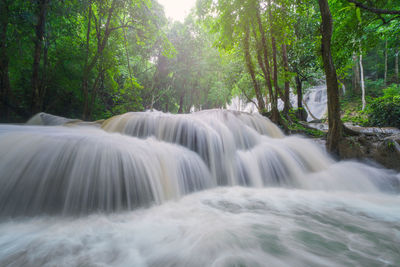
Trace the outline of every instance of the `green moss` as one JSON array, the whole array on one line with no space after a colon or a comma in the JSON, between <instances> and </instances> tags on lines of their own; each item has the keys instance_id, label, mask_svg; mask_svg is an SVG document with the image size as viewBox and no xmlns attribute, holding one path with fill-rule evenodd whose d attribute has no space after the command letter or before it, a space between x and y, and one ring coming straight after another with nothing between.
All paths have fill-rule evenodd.
<instances>
[{"instance_id":1,"label":"green moss","mask_svg":"<svg viewBox=\"0 0 400 267\"><path fill-rule=\"evenodd\" d=\"M290 109L288 115L290 119L291 120L288 120L283 117L281 118L287 123L289 130L293 133L301 133L314 138L320 138L325 136L326 134L323 132L317 129L312 129L308 128L301 124L297 117L298 111L299 110L294 109Z\"/></svg>"}]
</instances>

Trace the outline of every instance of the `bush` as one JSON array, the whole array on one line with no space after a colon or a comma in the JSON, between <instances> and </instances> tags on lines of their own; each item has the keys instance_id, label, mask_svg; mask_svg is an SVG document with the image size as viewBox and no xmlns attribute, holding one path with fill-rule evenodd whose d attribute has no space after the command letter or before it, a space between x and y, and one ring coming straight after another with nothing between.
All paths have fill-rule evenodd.
<instances>
[{"instance_id":1,"label":"bush","mask_svg":"<svg viewBox=\"0 0 400 267\"><path fill-rule=\"evenodd\" d=\"M346 112L342 117L342 121L345 122L350 122L356 125L363 126L368 126L369 124L368 116L366 115L364 111L346 111Z\"/></svg>"},{"instance_id":2,"label":"bush","mask_svg":"<svg viewBox=\"0 0 400 267\"><path fill-rule=\"evenodd\" d=\"M383 79L373 80L366 79L365 82L365 87L368 94L369 95L373 97L381 97L382 95L382 89L385 88L385 84Z\"/></svg>"},{"instance_id":3,"label":"bush","mask_svg":"<svg viewBox=\"0 0 400 267\"><path fill-rule=\"evenodd\" d=\"M367 111L369 119L369 124L374 126L389 127L395 127L400 128L400 86L396 85L393 85L383 90L384 96L377 98L371 102Z\"/></svg>"}]
</instances>

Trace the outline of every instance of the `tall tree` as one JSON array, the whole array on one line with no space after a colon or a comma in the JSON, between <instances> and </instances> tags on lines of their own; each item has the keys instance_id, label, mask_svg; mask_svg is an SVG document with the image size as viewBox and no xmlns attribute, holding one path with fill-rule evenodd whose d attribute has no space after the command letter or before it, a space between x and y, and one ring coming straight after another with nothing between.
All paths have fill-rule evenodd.
<instances>
[{"instance_id":1,"label":"tall tree","mask_svg":"<svg viewBox=\"0 0 400 267\"><path fill-rule=\"evenodd\" d=\"M98 6L99 10L105 10L105 12L99 12L98 17L92 12L92 7L90 2L89 7L89 23L90 23L93 15L94 20L97 39L97 48L93 55L89 60L89 50L87 44L87 53L84 68L83 66L82 88L84 105L83 108L83 119L89 119L91 113L90 104L90 98L89 94L96 94L97 84L95 81L93 88L91 92L89 92L89 80L91 71L93 70L101 57L103 52L107 45L111 33L117 29L111 25L113 18L117 2L116 0L112 0L111 3L107 3L107 1L102 5ZM91 36L90 35L90 24L88 24L87 37ZM97 74L96 81L97 81L101 74Z\"/></svg>"},{"instance_id":2,"label":"tall tree","mask_svg":"<svg viewBox=\"0 0 400 267\"><path fill-rule=\"evenodd\" d=\"M46 21L46 14L48 6L50 0L37 0L36 12L37 22L35 26L35 32L34 45L35 45L33 57L32 76L32 98L31 111L33 114L38 112L42 109L43 99L43 84L40 83L40 63L42 55L43 43L46 27L45 29Z\"/></svg>"},{"instance_id":3,"label":"tall tree","mask_svg":"<svg viewBox=\"0 0 400 267\"><path fill-rule=\"evenodd\" d=\"M333 26L333 21L328 2L327 0L318 0L322 20L321 25L321 33L322 37L321 44L321 49L323 62L326 78L328 101L328 124L329 126L327 142L327 149L332 153L339 155L339 143L343 135L343 127L340 115L339 95L337 74L336 71L331 52L331 42Z\"/></svg>"},{"instance_id":4,"label":"tall tree","mask_svg":"<svg viewBox=\"0 0 400 267\"><path fill-rule=\"evenodd\" d=\"M274 19L272 11L273 7L270 0L267 1L268 7L268 11L269 17L268 17L270 28L270 35L272 51L273 65L273 80L275 92L272 96L272 100L271 105L272 103L271 112L271 120L276 123L279 121L279 112L277 106L278 99L278 95L280 90L278 83L278 71L277 52L277 48L275 36L275 31L273 23Z\"/></svg>"},{"instance_id":5,"label":"tall tree","mask_svg":"<svg viewBox=\"0 0 400 267\"><path fill-rule=\"evenodd\" d=\"M284 106L283 113L287 116L289 111L290 105L290 98L289 100L290 94L290 81L288 76L289 70L288 58L287 53L287 48L286 44L282 44L282 51L284 70L285 89L284 92Z\"/></svg>"},{"instance_id":6,"label":"tall tree","mask_svg":"<svg viewBox=\"0 0 400 267\"><path fill-rule=\"evenodd\" d=\"M256 78L255 70L254 69L254 64L253 66L250 50L249 40L250 38L249 33L250 29L248 27L246 31L245 29L245 35L243 41L243 47L245 55L246 66L252 80L257 100L257 105L259 110L261 111L265 109L264 101L262 95L262 91L261 93L260 87Z\"/></svg>"},{"instance_id":7,"label":"tall tree","mask_svg":"<svg viewBox=\"0 0 400 267\"><path fill-rule=\"evenodd\" d=\"M354 93L358 94L361 90L360 91L361 86L360 75L360 68L359 59L356 52L353 52L352 59L353 59L352 74L352 89Z\"/></svg>"}]
</instances>

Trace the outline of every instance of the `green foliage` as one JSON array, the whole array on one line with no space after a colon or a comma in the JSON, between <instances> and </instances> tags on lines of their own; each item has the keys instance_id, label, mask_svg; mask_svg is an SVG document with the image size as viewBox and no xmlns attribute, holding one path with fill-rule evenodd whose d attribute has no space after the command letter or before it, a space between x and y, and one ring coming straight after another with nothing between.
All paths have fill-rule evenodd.
<instances>
[{"instance_id":1,"label":"green foliage","mask_svg":"<svg viewBox=\"0 0 400 267\"><path fill-rule=\"evenodd\" d=\"M361 111L357 112L358 111L353 112L349 110L346 110L345 114L342 117L342 121L345 122L350 122L353 124L361 126L367 126L369 125L369 121L368 117L365 112Z\"/></svg>"},{"instance_id":2,"label":"green foliage","mask_svg":"<svg viewBox=\"0 0 400 267\"><path fill-rule=\"evenodd\" d=\"M192 12L183 23L167 21L162 6L155 0L100 0L84 1L67 0L63 1L49 1L46 13L44 35L40 41L41 51L39 68L40 86L43 91L42 111L68 117L81 118L85 102L89 105L91 119L98 119L121 113L154 108L169 112L188 112L192 109L223 108L233 95L249 101L256 97L255 84L264 100L268 98L268 80L261 66L268 65L273 77L272 36L276 42L278 86L274 86L273 93L277 94L278 88L283 89L285 81L289 80L292 88L296 86L294 77L299 77L304 87L315 85L315 81L323 78L320 57L320 17L317 1L311 0L294 1L286 0L197 0L197 12ZM367 103L371 103L371 109L382 111L382 117L366 121L367 115L359 112L359 100L356 107L342 106L346 110L343 120L365 125L380 120L385 124L390 110L395 110L396 97L394 93L398 89L386 89L384 97L382 89L386 87L383 78L385 68L384 53L386 41L388 45L388 83L396 81L394 66L396 52L399 48L400 20L390 15L376 15L359 8L347 1L330 0L329 4L334 18L333 53L340 79L347 87L352 76L351 69L358 62L353 62L352 55L363 53L366 82ZM41 1L4 0L1 15L2 29L6 29L5 36L0 41L0 56L8 61L7 72L10 83L10 107L8 121L22 121L32 114L21 114L15 111L23 110L29 113L32 105L32 79L36 32L35 27L38 22L38 6ZM246 67L244 41L247 32L249 56L255 72L253 81ZM372 1L377 8L396 9L396 1ZM283 67L282 44L287 46L289 72ZM348 90L349 102L359 99L359 92ZM87 96L83 88L87 81ZM4 108L0 99L0 112ZM256 18L259 13L260 25ZM260 38L265 37L266 45ZM270 54L266 61L265 53ZM0 85L0 97L3 89Z\"/></svg>"},{"instance_id":3,"label":"green foliage","mask_svg":"<svg viewBox=\"0 0 400 267\"><path fill-rule=\"evenodd\" d=\"M392 84L392 85L383 90L384 97L388 97L399 98L400 96L400 85L398 84Z\"/></svg>"},{"instance_id":4,"label":"green foliage","mask_svg":"<svg viewBox=\"0 0 400 267\"><path fill-rule=\"evenodd\" d=\"M382 96L383 92L382 90L385 88L385 84L383 79L374 80L368 79L366 79L365 82L365 86L367 89L368 95L372 97L377 97Z\"/></svg>"},{"instance_id":5,"label":"green foliage","mask_svg":"<svg viewBox=\"0 0 400 267\"><path fill-rule=\"evenodd\" d=\"M368 114L370 124L376 126L395 127L400 128L400 85L394 85L384 90L384 96L380 97L376 99L369 105Z\"/></svg>"}]
</instances>

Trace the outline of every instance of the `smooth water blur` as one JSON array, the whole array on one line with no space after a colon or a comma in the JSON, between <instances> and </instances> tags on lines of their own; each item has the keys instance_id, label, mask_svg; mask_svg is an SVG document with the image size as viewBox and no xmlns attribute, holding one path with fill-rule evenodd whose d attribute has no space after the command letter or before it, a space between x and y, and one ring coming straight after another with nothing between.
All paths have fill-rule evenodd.
<instances>
[{"instance_id":1,"label":"smooth water blur","mask_svg":"<svg viewBox=\"0 0 400 267\"><path fill-rule=\"evenodd\" d=\"M165 114L160 112L127 113L102 122L89 123L75 121L42 113L30 121L29 125L0 125L0 266L250 266L396 266L400 261L400 173L350 161L336 162L315 142L296 136L285 137L276 125L261 116L223 110L211 110L182 115Z\"/></svg>"},{"instance_id":2,"label":"smooth water blur","mask_svg":"<svg viewBox=\"0 0 400 267\"><path fill-rule=\"evenodd\" d=\"M0 126L0 199L0 216L22 216L48 213L83 214L99 211L111 212L137 208L155 203L160 204L169 199L177 198L187 193L215 186L203 161L194 153L182 147L157 141L153 139L142 140L117 134L109 134L95 128L80 127L76 128L56 127L10 126Z\"/></svg>"},{"instance_id":3,"label":"smooth water blur","mask_svg":"<svg viewBox=\"0 0 400 267\"><path fill-rule=\"evenodd\" d=\"M327 191L344 190L359 192L398 192L399 180L395 173L357 163L335 162L319 146L308 140L298 137L285 137L278 128L267 119L258 115L220 110L212 110L183 115L174 115L157 112L129 113L111 118L103 123L102 129L67 123L68 127L58 126L26 126L0 125L0 217L27 216L45 214L86 214L98 211L107 212L129 210L175 199L192 192L219 186L285 187Z\"/></svg>"},{"instance_id":4,"label":"smooth water blur","mask_svg":"<svg viewBox=\"0 0 400 267\"><path fill-rule=\"evenodd\" d=\"M108 215L95 214L77 219L61 217L38 217L24 220L3 222L0 226L0 266L158 266L162 267L173 266L252 266L397 266L400 261L400 197L394 195L341 192L310 191L276 188L263 188L257 189L238 187L225 187L192 194L178 201L168 202L160 206L123 213Z\"/></svg>"},{"instance_id":5,"label":"smooth water blur","mask_svg":"<svg viewBox=\"0 0 400 267\"><path fill-rule=\"evenodd\" d=\"M39 125L56 126L63 125L69 123L77 122L81 122L81 120L65 118L60 116L57 116L42 112L37 114L30 119L25 123L28 125Z\"/></svg>"}]
</instances>

